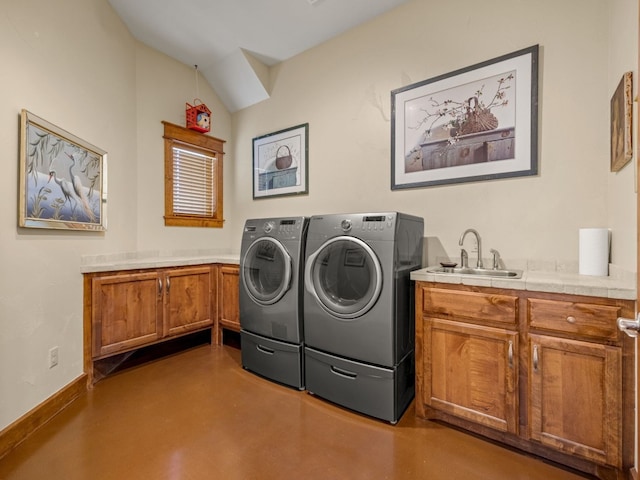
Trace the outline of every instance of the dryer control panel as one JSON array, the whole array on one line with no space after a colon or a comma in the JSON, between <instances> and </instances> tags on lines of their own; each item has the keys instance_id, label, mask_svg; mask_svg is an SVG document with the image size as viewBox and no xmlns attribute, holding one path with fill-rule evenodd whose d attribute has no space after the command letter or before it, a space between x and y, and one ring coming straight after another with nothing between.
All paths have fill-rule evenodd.
<instances>
[{"instance_id":1,"label":"dryer control panel","mask_svg":"<svg viewBox=\"0 0 640 480\"><path fill-rule=\"evenodd\" d=\"M395 215L391 214L385 215L364 215L362 225L362 230L383 230L386 228L392 228L394 224Z\"/></svg>"},{"instance_id":2,"label":"dryer control panel","mask_svg":"<svg viewBox=\"0 0 640 480\"><path fill-rule=\"evenodd\" d=\"M393 232L395 225L396 215L392 213L381 213L379 214L371 214L351 215L342 220L342 224L348 222L349 226L349 230L342 229L345 233L350 232L355 235L367 232L384 232L386 231Z\"/></svg>"},{"instance_id":3,"label":"dryer control panel","mask_svg":"<svg viewBox=\"0 0 640 480\"><path fill-rule=\"evenodd\" d=\"M340 226L343 232L350 232L355 226L355 232L360 231L375 231L382 230L393 227L393 215L364 215L362 216L353 216L350 218L346 218L341 221Z\"/></svg>"},{"instance_id":4,"label":"dryer control panel","mask_svg":"<svg viewBox=\"0 0 640 480\"><path fill-rule=\"evenodd\" d=\"M321 215L313 216L310 221L309 233L315 235L319 235L325 238L337 235L354 236L364 238L368 240L394 240L398 226L399 217L396 212L377 212L375 213L362 213Z\"/></svg>"}]
</instances>

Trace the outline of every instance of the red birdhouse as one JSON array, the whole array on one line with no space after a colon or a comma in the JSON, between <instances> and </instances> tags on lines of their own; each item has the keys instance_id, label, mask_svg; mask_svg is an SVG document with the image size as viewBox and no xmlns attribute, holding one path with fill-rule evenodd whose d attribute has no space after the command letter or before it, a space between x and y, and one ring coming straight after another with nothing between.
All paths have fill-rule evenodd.
<instances>
[{"instance_id":1,"label":"red birdhouse","mask_svg":"<svg viewBox=\"0 0 640 480\"><path fill-rule=\"evenodd\" d=\"M195 130L202 133L210 132L211 122L211 111L198 99L194 99L194 105L186 104L186 124L187 128ZM196 105L196 101L201 103L197 104Z\"/></svg>"}]
</instances>

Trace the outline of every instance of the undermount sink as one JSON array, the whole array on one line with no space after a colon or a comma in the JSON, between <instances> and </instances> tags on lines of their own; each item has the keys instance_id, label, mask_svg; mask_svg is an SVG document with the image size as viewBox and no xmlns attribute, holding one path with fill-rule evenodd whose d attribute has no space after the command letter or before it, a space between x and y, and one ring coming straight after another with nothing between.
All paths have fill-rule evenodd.
<instances>
[{"instance_id":1,"label":"undermount sink","mask_svg":"<svg viewBox=\"0 0 640 480\"><path fill-rule=\"evenodd\" d=\"M513 279L518 279L522 277L523 272L520 270L495 269L473 268L462 268L437 266L438 267L430 267L426 269L427 273L439 274L479 276L486 277L508 278Z\"/></svg>"}]
</instances>

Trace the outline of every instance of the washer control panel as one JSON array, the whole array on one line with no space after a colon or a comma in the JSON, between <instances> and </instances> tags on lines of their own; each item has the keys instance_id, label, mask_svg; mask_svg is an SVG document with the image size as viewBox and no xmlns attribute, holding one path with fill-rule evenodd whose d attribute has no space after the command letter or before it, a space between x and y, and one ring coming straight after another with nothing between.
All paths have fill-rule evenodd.
<instances>
[{"instance_id":1,"label":"washer control panel","mask_svg":"<svg viewBox=\"0 0 640 480\"><path fill-rule=\"evenodd\" d=\"M279 231L285 233L292 233L297 232L300 230L302 222L294 219L284 219L280 221L278 227Z\"/></svg>"},{"instance_id":2,"label":"washer control panel","mask_svg":"<svg viewBox=\"0 0 640 480\"><path fill-rule=\"evenodd\" d=\"M247 220L245 224L244 231L245 237L254 239L261 235L276 237L280 239L297 239L303 234L304 218L288 218L276 219Z\"/></svg>"},{"instance_id":3,"label":"washer control panel","mask_svg":"<svg viewBox=\"0 0 640 480\"><path fill-rule=\"evenodd\" d=\"M269 233L274 230L275 224L273 221L268 221L264 223L263 227L263 231L266 233Z\"/></svg>"}]
</instances>

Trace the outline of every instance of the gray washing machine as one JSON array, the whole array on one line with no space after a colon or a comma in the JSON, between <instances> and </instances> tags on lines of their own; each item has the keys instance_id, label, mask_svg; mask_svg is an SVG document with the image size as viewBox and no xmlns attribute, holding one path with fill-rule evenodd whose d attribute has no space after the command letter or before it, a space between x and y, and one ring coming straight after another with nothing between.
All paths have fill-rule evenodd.
<instances>
[{"instance_id":1,"label":"gray washing machine","mask_svg":"<svg viewBox=\"0 0 640 480\"><path fill-rule=\"evenodd\" d=\"M241 354L243 367L268 379L299 389L304 389L304 365L302 322L302 265L308 221L304 216L281 218L251 219L245 222L240 253L240 275L239 298L241 333Z\"/></svg>"},{"instance_id":2,"label":"gray washing machine","mask_svg":"<svg viewBox=\"0 0 640 480\"><path fill-rule=\"evenodd\" d=\"M306 244L304 284L305 380L307 390L329 400L368 415L396 423L414 396L414 295L409 272L421 267L424 222L422 218L396 212L318 215L310 218Z\"/></svg>"}]
</instances>

